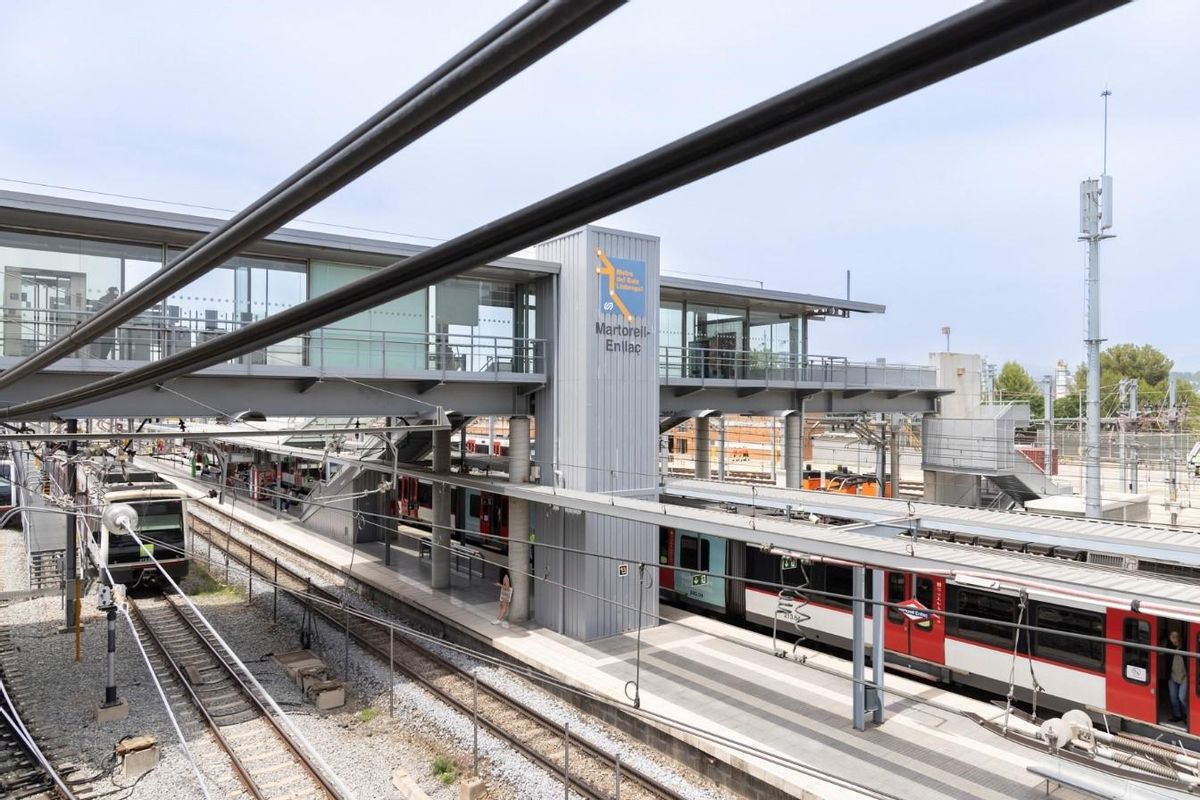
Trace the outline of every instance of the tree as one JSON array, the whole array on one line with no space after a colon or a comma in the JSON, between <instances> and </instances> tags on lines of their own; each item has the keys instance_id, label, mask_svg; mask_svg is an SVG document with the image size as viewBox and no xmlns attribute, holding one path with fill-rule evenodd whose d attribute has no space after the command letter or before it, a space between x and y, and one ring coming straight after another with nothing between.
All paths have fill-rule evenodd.
<instances>
[{"instance_id":1,"label":"tree","mask_svg":"<svg viewBox=\"0 0 1200 800\"><path fill-rule=\"evenodd\" d=\"M1006 402L1012 401L1029 403L1032 418L1042 418L1044 410L1044 396L1041 388L1021 365L1014 361L1008 361L1002 367L999 374L995 380L995 390L999 399Z\"/></svg>"},{"instance_id":2,"label":"tree","mask_svg":"<svg viewBox=\"0 0 1200 800\"><path fill-rule=\"evenodd\" d=\"M1146 408L1165 406L1168 401L1170 375L1174 362L1161 351L1150 345L1117 344L1101 352L1100 377L1101 417L1116 416L1120 406L1119 383L1123 380L1137 380L1139 406ZM1078 416L1081 397L1086 404L1087 376L1087 364L1080 364L1075 373L1076 392L1056 402L1056 414L1061 407L1070 416ZM1195 386L1187 380L1179 380L1176 387L1177 403L1181 405L1193 405L1197 396Z\"/></svg>"}]
</instances>

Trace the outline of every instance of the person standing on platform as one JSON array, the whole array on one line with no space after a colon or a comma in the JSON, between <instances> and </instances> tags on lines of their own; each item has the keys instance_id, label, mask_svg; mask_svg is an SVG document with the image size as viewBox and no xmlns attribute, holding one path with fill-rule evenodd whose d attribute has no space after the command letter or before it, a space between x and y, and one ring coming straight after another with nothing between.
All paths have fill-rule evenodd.
<instances>
[{"instance_id":1,"label":"person standing on platform","mask_svg":"<svg viewBox=\"0 0 1200 800\"><path fill-rule=\"evenodd\" d=\"M96 340L90 348L92 357L106 361L114 351L116 342L116 330L107 332ZM105 295L98 299L95 304L94 311L98 313L114 303L119 296L119 289L115 286L110 286Z\"/></svg>"},{"instance_id":2,"label":"person standing on platform","mask_svg":"<svg viewBox=\"0 0 1200 800\"><path fill-rule=\"evenodd\" d=\"M1188 672L1186 661L1182 653L1182 639L1179 630L1171 630L1168 636L1168 647L1175 652L1170 653L1170 671L1168 685L1169 694L1173 715L1169 722L1181 722L1187 719L1187 694Z\"/></svg>"},{"instance_id":3,"label":"person standing on platform","mask_svg":"<svg viewBox=\"0 0 1200 800\"><path fill-rule=\"evenodd\" d=\"M497 618L492 621L492 624L500 624L505 628L509 628L508 615L513 593L509 572L506 568L501 567L499 584L500 590L498 613Z\"/></svg>"}]
</instances>

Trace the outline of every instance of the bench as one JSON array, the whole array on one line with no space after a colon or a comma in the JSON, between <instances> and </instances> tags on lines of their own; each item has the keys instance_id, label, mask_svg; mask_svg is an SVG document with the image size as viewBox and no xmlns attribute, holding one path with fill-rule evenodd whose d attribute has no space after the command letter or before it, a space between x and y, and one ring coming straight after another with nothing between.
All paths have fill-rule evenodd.
<instances>
[{"instance_id":1,"label":"bench","mask_svg":"<svg viewBox=\"0 0 1200 800\"><path fill-rule=\"evenodd\" d=\"M479 578L485 578L486 560L482 551L452 540L450 548L455 570L461 572L461 561L466 558L468 581L472 580L474 576L474 564L477 560L480 565ZM430 556L432 552L432 532L410 526L400 526L399 531L400 535L409 537L417 540L418 556L420 560Z\"/></svg>"}]
</instances>

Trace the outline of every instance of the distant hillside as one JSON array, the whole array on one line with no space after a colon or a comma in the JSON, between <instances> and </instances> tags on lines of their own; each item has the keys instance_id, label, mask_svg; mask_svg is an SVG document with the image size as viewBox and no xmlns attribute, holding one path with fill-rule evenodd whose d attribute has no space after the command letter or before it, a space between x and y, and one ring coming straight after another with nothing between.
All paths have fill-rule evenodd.
<instances>
[{"instance_id":1,"label":"distant hillside","mask_svg":"<svg viewBox=\"0 0 1200 800\"><path fill-rule=\"evenodd\" d=\"M1190 382L1200 390L1200 371L1190 372L1176 371L1172 371L1170 375L1178 380L1185 380Z\"/></svg>"}]
</instances>

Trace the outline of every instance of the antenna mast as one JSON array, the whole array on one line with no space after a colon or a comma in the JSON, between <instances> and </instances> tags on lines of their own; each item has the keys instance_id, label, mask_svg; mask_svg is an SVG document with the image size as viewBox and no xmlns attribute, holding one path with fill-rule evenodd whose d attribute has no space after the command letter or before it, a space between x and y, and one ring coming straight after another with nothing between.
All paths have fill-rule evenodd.
<instances>
[{"instance_id":1,"label":"antenna mast","mask_svg":"<svg viewBox=\"0 0 1200 800\"><path fill-rule=\"evenodd\" d=\"M1087 407L1085 493L1085 515L1089 518L1101 518L1102 511L1100 457L1100 351L1102 340L1100 332L1100 299L1099 244L1104 239L1114 236L1107 232L1113 225L1112 179L1107 173L1107 119L1108 99L1113 93L1106 87L1101 96L1105 99L1103 169L1100 179L1089 179L1082 182L1080 188L1080 240L1088 244L1087 290L1087 332L1085 342L1087 350Z\"/></svg>"}]
</instances>

